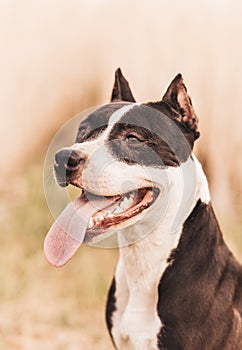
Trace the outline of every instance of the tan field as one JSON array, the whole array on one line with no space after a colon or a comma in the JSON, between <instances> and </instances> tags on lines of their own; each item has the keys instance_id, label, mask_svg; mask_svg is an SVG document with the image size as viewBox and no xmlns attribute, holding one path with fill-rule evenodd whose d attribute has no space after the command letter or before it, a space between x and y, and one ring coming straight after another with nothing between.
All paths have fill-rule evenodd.
<instances>
[{"instance_id":1,"label":"tan field","mask_svg":"<svg viewBox=\"0 0 242 350\"><path fill-rule=\"evenodd\" d=\"M57 350L112 349L104 319L105 299L118 255L116 250L82 247L68 265L60 269L52 268L43 257L43 239L53 221L45 200L43 185L43 163L49 143L62 124L84 109L109 101L115 69L120 65L129 82L138 101L159 100L172 79L178 72L182 72L200 122L201 137L196 147L196 153L204 165L210 184L214 206L229 245L237 257L242 261L242 126L241 109L242 87L241 5L239 1L202 2L182 1L125 1L97 0L90 2L72 0L34 1L0 1L0 70L1 74L0 85L1 126L0 153L2 161L0 183L0 221L1 225L0 252L0 350L29 350L36 349Z\"/></svg>"}]
</instances>

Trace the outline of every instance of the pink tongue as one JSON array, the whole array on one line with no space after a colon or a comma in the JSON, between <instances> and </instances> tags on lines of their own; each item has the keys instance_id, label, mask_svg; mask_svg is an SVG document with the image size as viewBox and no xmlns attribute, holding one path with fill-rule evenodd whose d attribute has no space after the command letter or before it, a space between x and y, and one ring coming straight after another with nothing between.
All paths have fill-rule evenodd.
<instances>
[{"instance_id":1,"label":"pink tongue","mask_svg":"<svg viewBox=\"0 0 242 350\"><path fill-rule=\"evenodd\" d=\"M98 197L93 196L92 200L86 200L80 197L68 204L67 206L56 220L50 229L44 241L44 254L49 263L57 267L63 266L65 264L69 261L82 243L84 239L89 220L94 213L112 204L104 197Z\"/></svg>"}]
</instances>

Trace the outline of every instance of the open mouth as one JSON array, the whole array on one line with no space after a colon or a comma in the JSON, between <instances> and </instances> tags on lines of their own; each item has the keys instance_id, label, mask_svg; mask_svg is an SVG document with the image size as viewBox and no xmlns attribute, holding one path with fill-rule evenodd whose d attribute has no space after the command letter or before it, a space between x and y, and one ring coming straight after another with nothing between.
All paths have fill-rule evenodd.
<instances>
[{"instance_id":1,"label":"open mouth","mask_svg":"<svg viewBox=\"0 0 242 350\"><path fill-rule=\"evenodd\" d=\"M72 257L83 242L92 242L95 237L100 236L108 230L117 228L130 219L134 217L152 205L158 196L159 192L157 188L148 187L135 190L119 195L105 197L96 195L84 190L81 195L73 201L69 203L52 225L45 239L44 246L45 256L50 263L55 266L62 266L68 262Z\"/></svg>"},{"instance_id":2,"label":"open mouth","mask_svg":"<svg viewBox=\"0 0 242 350\"><path fill-rule=\"evenodd\" d=\"M88 240L88 234L95 233L100 234L100 232L109 228L115 227L124 222L137 215L147 208L152 205L159 193L159 190L155 188L142 188L132 191L128 192L124 194L112 197L107 197L107 202L110 201L111 203L102 209L93 214L89 220L87 228L85 240ZM88 197L88 193L84 194Z\"/></svg>"}]
</instances>

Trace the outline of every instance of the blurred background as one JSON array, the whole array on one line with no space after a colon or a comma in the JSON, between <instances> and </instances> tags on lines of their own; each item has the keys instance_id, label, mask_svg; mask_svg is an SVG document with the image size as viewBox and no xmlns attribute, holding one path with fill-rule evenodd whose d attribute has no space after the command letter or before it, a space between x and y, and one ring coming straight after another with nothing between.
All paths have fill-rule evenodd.
<instances>
[{"instance_id":1,"label":"blurred background","mask_svg":"<svg viewBox=\"0 0 242 350\"><path fill-rule=\"evenodd\" d=\"M0 222L2 228L0 238L0 281L0 348L4 350L31 349L61 350L104 349L112 348L104 323L104 308L106 295L117 258L117 251L82 247L69 264L61 269L54 269L44 259L42 246L44 237L53 220L46 204L42 186L43 163L49 143L64 122L86 108L109 101L115 70L119 65L128 79L138 101L157 100L162 96L171 80L178 72L182 73L200 122L201 136L196 146L196 152L208 175L215 210L225 234L225 238L237 258L242 262L242 137L241 101L242 97L242 6L240 1L222 0L218 1L164 0L135 1L85 0L0 0L0 99L1 121L0 154L1 158L0 187Z\"/></svg>"}]
</instances>

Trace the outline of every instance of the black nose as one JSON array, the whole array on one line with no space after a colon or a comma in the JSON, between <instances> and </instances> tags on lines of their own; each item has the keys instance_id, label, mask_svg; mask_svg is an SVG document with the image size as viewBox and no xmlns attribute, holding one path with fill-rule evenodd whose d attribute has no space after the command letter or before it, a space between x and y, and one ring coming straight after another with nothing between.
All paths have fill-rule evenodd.
<instances>
[{"instance_id":1,"label":"black nose","mask_svg":"<svg viewBox=\"0 0 242 350\"><path fill-rule=\"evenodd\" d=\"M68 170L73 170L78 167L80 163L83 159L77 151L69 149L63 149L56 153L55 158L55 164L58 166L63 166Z\"/></svg>"},{"instance_id":2,"label":"black nose","mask_svg":"<svg viewBox=\"0 0 242 350\"><path fill-rule=\"evenodd\" d=\"M80 154L78 151L66 148L63 148L55 154L55 161L54 168L55 170L58 183L62 186L67 186L70 182L72 177L76 171L80 170L81 164L85 163L84 162L84 159Z\"/></svg>"}]
</instances>

